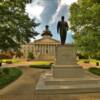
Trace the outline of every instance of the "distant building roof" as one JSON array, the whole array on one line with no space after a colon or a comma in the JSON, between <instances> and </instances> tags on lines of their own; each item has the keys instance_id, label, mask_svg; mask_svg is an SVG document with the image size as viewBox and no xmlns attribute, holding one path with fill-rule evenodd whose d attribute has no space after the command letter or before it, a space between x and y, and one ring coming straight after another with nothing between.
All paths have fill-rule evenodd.
<instances>
[{"instance_id":1,"label":"distant building roof","mask_svg":"<svg viewBox=\"0 0 100 100\"><path fill-rule=\"evenodd\" d=\"M49 26L47 24L45 27L45 31L43 31L42 36L48 36L52 37L53 36L51 32L50 30L49 32Z\"/></svg>"}]
</instances>

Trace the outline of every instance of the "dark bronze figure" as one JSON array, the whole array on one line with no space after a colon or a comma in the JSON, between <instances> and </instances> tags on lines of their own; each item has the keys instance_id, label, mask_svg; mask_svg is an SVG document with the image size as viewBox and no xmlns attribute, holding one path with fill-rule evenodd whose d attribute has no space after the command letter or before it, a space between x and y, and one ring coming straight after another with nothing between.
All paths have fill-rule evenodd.
<instances>
[{"instance_id":1,"label":"dark bronze figure","mask_svg":"<svg viewBox=\"0 0 100 100\"><path fill-rule=\"evenodd\" d=\"M68 28L68 24L65 20L64 22L64 16L62 16L61 19L62 20L58 22L57 27L57 32L60 33L61 43L61 45L64 45L66 40Z\"/></svg>"}]
</instances>

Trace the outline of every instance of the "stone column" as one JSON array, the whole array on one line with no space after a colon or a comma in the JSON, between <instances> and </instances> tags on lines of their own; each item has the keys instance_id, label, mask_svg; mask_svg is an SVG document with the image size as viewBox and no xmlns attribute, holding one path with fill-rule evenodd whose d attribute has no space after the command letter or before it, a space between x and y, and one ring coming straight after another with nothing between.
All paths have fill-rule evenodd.
<instances>
[{"instance_id":1,"label":"stone column","mask_svg":"<svg viewBox=\"0 0 100 100\"><path fill-rule=\"evenodd\" d=\"M48 55L49 53L49 43L48 46L48 50L47 48L48 51Z\"/></svg>"},{"instance_id":2,"label":"stone column","mask_svg":"<svg viewBox=\"0 0 100 100\"><path fill-rule=\"evenodd\" d=\"M39 44L39 51L41 54L41 44Z\"/></svg>"},{"instance_id":3,"label":"stone column","mask_svg":"<svg viewBox=\"0 0 100 100\"><path fill-rule=\"evenodd\" d=\"M45 52L47 55L47 45L45 43Z\"/></svg>"},{"instance_id":4,"label":"stone column","mask_svg":"<svg viewBox=\"0 0 100 100\"><path fill-rule=\"evenodd\" d=\"M55 57L55 46L54 44L53 47L53 51L54 53L53 53Z\"/></svg>"},{"instance_id":5,"label":"stone column","mask_svg":"<svg viewBox=\"0 0 100 100\"><path fill-rule=\"evenodd\" d=\"M37 44L37 54L39 51L39 44Z\"/></svg>"},{"instance_id":6,"label":"stone column","mask_svg":"<svg viewBox=\"0 0 100 100\"><path fill-rule=\"evenodd\" d=\"M45 43L43 46L43 54L45 54Z\"/></svg>"},{"instance_id":7,"label":"stone column","mask_svg":"<svg viewBox=\"0 0 100 100\"><path fill-rule=\"evenodd\" d=\"M37 53L36 50L37 48L35 43L35 57Z\"/></svg>"},{"instance_id":8,"label":"stone column","mask_svg":"<svg viewBox=\"0 0 100 100\"><path fill-rule=\"evenodd\" d=\"M53 45L51 45L51 55L53 55Z\"/></svg>"},{"instance_id":9,"label":"stone column","mask_svg":"<svg viewBox=\"0 0 100 100\"><path fill-rule=\"evenodd\" d=\"M40 50L41 55L42 53L42 45L41 43Z\"/></svg>"},{"instance_id":10,"label":"stone column","mask_svg":"<svg viewBox=\"0 0 100 100\"><path fill-rule=\"evenodd\" d=\"M35 43L34 45L34 55L35 53Z\"/></svg>"},{"instance_id":11,"label":"stone column","mask_svg":"<svg viewBox=\"0 0 100 100\"><path fill-rule=\"evenodd\" d=\"M37 53L37 43L35 46L35 53Z\"/></svg>"},{"instance_id":12,"label":"stone column","mask_svg":"<svg viewBox=\"0 0 100 100\"><path fill-rule=\"evenodd\" d=\"M44 52L44 45L42 43L42 55Z\"/></svg>"},{"instance_id":13,"label":"stone column","mask_svg":"<svg viewBox=\"0 0 100 100\"><path fill-rule=\"evenodd\" d=\"M48 43L48 52L50 55L50 45Z\"/></svg>"},{"instance_id":14,"label":"stone column","mask_svg":"<svg viewBox=\"0 0 100 100\"><path fill-rule=\"evenodd\" d=\"M41 54L43 54L43 45L41 43Z\"/></svg>"}]
</instances>

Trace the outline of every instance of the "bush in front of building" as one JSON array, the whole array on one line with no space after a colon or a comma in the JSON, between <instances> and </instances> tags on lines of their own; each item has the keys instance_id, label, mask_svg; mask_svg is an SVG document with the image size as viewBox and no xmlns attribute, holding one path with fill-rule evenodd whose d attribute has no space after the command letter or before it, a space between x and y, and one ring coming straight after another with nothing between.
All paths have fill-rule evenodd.
<instances>
[{"instance_id":1,"label":"bush in front of building","mask_svg":"<svg viewBox=\"0 0 100 100\"><path fill-rule=\"evenodd\" d=\"M4 58L9 59L13 58L12 57L11 55L4 53L6 54L2 53L0 55L0 59L6 59Z\"/></svg>"},{"instance_id":2,"label":"bush in front of building","mask_svg":"<svg viewBox=\"0 0 100 100\"><path fill-rule=\"evenodd\" d=\"M16 57L21 58L19 57L23 56L23 53L22 52L18 50L17 52L16 50Z\"/></svg>"},{"instance_id":3,"label":"bush in front of building","mask_svg":"<svg viewBox=\"0 0 100 100\"><path fill-rule=\"evenodd\" d=\"M90 63L90 60L88 59L83 61L85 62L83 63Z\"/></svg>"},{"instance_id":4,"label":"bush in front of building","mask_svg":"<svg viewBox=\"0 0 100 100\"><path fill-rule=\"evenodd\" d=\"M16 68L0 68L0 89L4 88L6 86L15 80L22 75L22 71L20 69Z\"/></svg>"},{"instance_id":5,"label":"bush in front of building","mask_svg":"<svg viewBox=\"0 0 100 100\"><path fill-rule=\"evenodd\" d=\"M32 52L28 52L28 58L27 56L28 60L30 60L34 59L34 56Z\"/></svg>"}]
</instances>

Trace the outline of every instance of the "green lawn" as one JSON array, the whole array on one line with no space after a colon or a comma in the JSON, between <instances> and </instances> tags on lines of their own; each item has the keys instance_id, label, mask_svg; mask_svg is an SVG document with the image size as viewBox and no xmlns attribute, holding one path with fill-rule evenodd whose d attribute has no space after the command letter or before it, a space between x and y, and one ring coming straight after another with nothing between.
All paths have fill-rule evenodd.
<instances>
[{"instance_id":1,"label":"green lawn","mask_svg":"<svg viewBox=\"0 0 100 100\"><path fill-rule=\"evenodd\" d=\"M22 75L22 71L20 69L16 68L0 68L0 89L3 88L15 80L20 76Z\"/></svg>"},{"instance_id":2,"label":"green lawn","mask_svg":"<svg viewBox=\"0 0 100 100\"><path fill-rule=\"evenodd\" d=\"M14 63L19 63L20 61L18 59L14 58L12 59L1 59L0 61L3 63L11 62Z\"/></svg>"},{"instance_id":3,"label":"green lawn","mask_svg":"<svg viewBox=\"0 0 100 100\"><path fill-rule=\"evenodd\" d=\"M88 69L91 73L92 73L96 75L100 76L100 68L93 67Z\"/></svg>"},{"instance_id":4,"label":"green lawn","mask_svg":"<svg viewBox=\"0 0 100 100\"><path fill-rule=\"evenodd\" d=\"M47 65L51 63L50 61L35 61L31 64L36 65Z\"/></svg>"}]
</instances>

